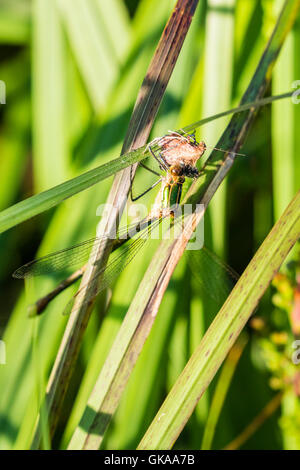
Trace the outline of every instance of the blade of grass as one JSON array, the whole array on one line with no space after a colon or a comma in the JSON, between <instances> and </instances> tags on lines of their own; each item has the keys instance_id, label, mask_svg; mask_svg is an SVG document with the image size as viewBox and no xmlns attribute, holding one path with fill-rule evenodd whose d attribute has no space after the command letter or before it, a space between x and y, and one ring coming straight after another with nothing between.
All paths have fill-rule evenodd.
<instances>
[{"instance_id":1,"label":"blade of grass","mask_svg":"<svg viewBox=\"0 0 300 470\"><path fill-rule=\"evenodd\" d=\"M111 50L110 52L114 57L117 63L120 62L122 63L124 59L124 53L126 52L130 38L130 25L127 10L122 0L111 0L108 2L104 2L100 0L96 0L96 4L92 4L98 12L99 21L103 22L103 27L105 35L105 41L109 41Z\"/></svg>"},{"instance_id":2,"label":"blade of grass","mask_svg":"<svg viewBox=\"0 0 300 470\"><path fill-rule=\"evenodd\" d=\"M31 6L30 3L25 0L11 1L13 0L2 0L0 8L1 8L0 21L0 42L5 44L20 45L29 42L30 36L30 10Z\"/></svg>"},{"instance_id":3,"label":"blade of grass","mask_svg":"<svg viewBox=\"0 0 300 470\"><path fill-rule=\"evenodd\" d=\"M204 55L200 65L198 82L202 81L201 96L197 103L198 107L202 112L202 116L209 116L221 109L230 109L231 102L234 49L235 16L236 0L221 1L217 0L208 0L205 26ZM218 255L224 257L225 241L226 206L227 182L225 182L215 196L206 214L205 223L206 230L205 235L205 240ZM208 146L213 145L219 137L226 124L226 119L215 121L201 129L201 139L204 135ZM205 399L197 409L195 414L199 427L206 422L208 409L205 405L209 398L209 390ZM210 321L212 313L210 300L203 297L199 301L202 305L202 309L205 313L206 323ZM204 266L199 274L202 278L206 275ZM199 440L195 437L195 445L199 447ZM201 335L200 331L196 330L196 334ZM208 230L211 225L213 230ZM189 328L193 330L193 324Z\"/></svg>"},{"instance_id":4,"label":"blade of grass","mask_svg":"<svg viewBox=\"0 0 300 470\"><path fill-rule=\"evenodd\" d=\"M259 0L237 0L235 15L235 53L236 59L234 71L233 82L234 85L233 92L235 100L246 87L253 70L258 61L264 46L266 39L270 35L274 22L274 17L267 16L264 7L264 3Z\"/></svg>"},{"instance_id":5,"label":"blade of grass","mask_svg":"<svg viewBox=\"0 0 300 470\"><path fill-rule=\"evenodd\" d=\"M55 2L44 2L44 0L33 0L33 46L32 50L33 102L33 151L34 183L37 191L45 190L65 180L67 176L68 152L68 141L65 137L67 130L65 90L65 48L64 39ZM47 49L48 53L44 54Z\"/></svg>"},{"instance_id":6,"label":"blade of grass","mask_svg":"<svg viewBox=\"0 0 300 470\"><path fill-rule=\"evenodd\" d=\"M122 401L123 405L119 410L116 425L108 437L109 441L105 444L110 448L118 448L135 447L138 442L138 436L145 431L145 422L150 422L153 411L158 405L155 399L160 391L157 385L158 378L156 372L157 365L160 361L159 356L164 354L164 337L163 330L167 335L170 330L166 325L167 319L172 316L168 309L168 303L164 302L165 313L160 313L164 318L157 328L157 334L151 343L156 346L148 346L149 354L144 350L139 360L140 366L131 380L131 387ZM193 56L193 51L197 49L194 39L194 34L199 28L197 20L199 9L197 9L187 37L184 44L171 78L152 131L152 135L158 135L168 129L174 128L177 120L177 104L184 99L186 92L186 84L188 77L188 66ZM108 313L110 317L118 318L119 326L123 318L120 314L121 309L126 311L138 286L137 280L141 278L153 252L152 243L143 250L143 256L136 258L121 276L114 288L112 302ZM136 26L143 31L146 27L149 35L157 34L157 29L163 22L164 17L168 18L171 3L166 1L163 5L156 0L143 0L143 11L139 13L139 20L135 18ZM88 391L84 380L80 391L86 390L85 394L81 393L77 398L76 405L78 412L73 414L68 431L68 435L62 445L62 449L66 446L84 410L85 404L101 369L101 365L99 361L99 351L93 351L94 361L89 360L87 375L87 379L90 383L92 372L93 376L91 387ZM145 363L147 364L149 375L147 381L143 379L143 390L139 395L139 411L137 411L136 394L135 388L137 383L140 384L139 375L144 377ZM128 432L124 432L124 423L128 422L128 416L132 415L133 407L135 411L135 426L131 419L132 424ZM175 292L171 297L175 305L177 296ZM145 41L143 41L143 58L145 53ZM103 342L103 336L100 332L99 341ZM153 353L154 348L156 360L154 360ZM136 431L140 426L143 431ZM150 363L148 356L153 357ZM111 337L112 343L115 333ZM127 283L130 278L130 287Z\"/></svg>"},{"instance_id":7,"label":"blade of grass","mask_svg":"<svg viewBox=\"0 0 300 470\"><path fill-rule=\"evenodd\" d=\"M255 417L253 421L244 429L242 433L238 436L223 449L226 450L236 450L240 448L259 428L278 408L282 402L283 392L278 392L272 399L263 409L259 415Z\"/></svg>"},{"instance_id":8,"label":"blade of grass","mask_svg":"<svg viewBox=\"0 0 300 470\"><path fill-rule=\"evenodd\" d=\"M294 188L294 143L293 136L296 129L294 121L294 110L295 106L290 107L288 102L284 103L276 103L272 109L272 158L273 180L273 199L274 213L276 218L280 214L291 198L296 188ZM275 68L272 84L272 88L276 91L285 85L291 86L294 80L295 75L294 64L294 51L295 43L294 32L292 31L285 44L281 55ZM277 12L280 2L276 1L274 6Z\"/></svg>"},{"instance_id":9,"label":"blade of grass","mask_svg":"<svg viewBox=\"0 0 300 470\"><path fill-rule=\"evenodd\" d=\"M56 0L66 27L70 43L89 95L95 112L99 112L105 105L117 75L118 68L110 43L105 37L106 32L101 19L101 11L95 7L94 1L88 0L83 2L80 0Z\"/></svg>"},{"instance_id":10,"label":"blade of grass","mask_svg":"<svg viewBox=\"0 0 300 470\"><path fill-rule=\"evenodd\" d=\"M142 154L145 146L137 151L128 152L127 154L89 171L82 174L72 179L52 188L22 201L1 212L0 219L0 233L38 214L55 206L70 197L113 175L123 169L145 158L146 154Z\"/></svg>"},{"instance_id":11,"label":"blade of grass","mask_svg":"<svg viewBox=\"0 0 300 470\"><path fill-rule=\"evenodd\" d=\"M18 188L21 179L24 173L27 159L24 159L24 151L29 145L29 127L30 105L28 96L22 92L23 96L16 100L6 111L3 124L3 135L0 141L0 150L2 157L0 164L0 205L1 209L6 207L14 201L18 192ZM17 132L18 138L15 137ZM10 131L14 128L14 132Z\"/></svg>"},{"instance_id":12,"label":"blade of grass","mask_svg":"<svg viewBox=\"0 0 300 470\"><path fill-rule=\"evenodd\" d=\"M201 450L207 450L211 449L217 423L227 395L232 379L240 358L248 339L246 335L241 335L230 351L225 361L216 386L212 400L205 428L201 446Z\"/></svg>"},{"instance_id":13,"label":"blade of grass","mask_svg":"<svg viewBox=\"0 0 300 470\"><path fill-rule=\"evenodd\" d=\"M170 449L173 445L192 413L196 405L222 363L274 276L289 252L300 236L300 192L298 192L257 252L240 278L230 295L206 333L203 339L161 407L138 447L138 449Z\"/></svg>"},{"instance_id":14,"label":"blade of grass","mask_svg":"<svg viewBox=\"0 0 300 470\"><path fill-rule=\"evenodd\" d=\"M173 292L169 292L161 307L159 316L156 321L151 334L139 358L137 366L132 375L114 419L114 425L105 436L105 440L102 444L102 448L135 448L139 441L139 437L145 432L147 425L150 421L155 410L159 404L159 398L163 377L160 373L166 362L165 355L170 333L179 323L178 317L176 323L173 319L177 317L177 308L183 309L177 306L184 291L185 279L182 272L181 278L176 272L174 284L181 294L174 289ZM161 135L168 129L179 128L181 123L178 122L178 105L184 101L190 77L192 74L195 57L199 49L197 38L202 12L199 4L194 16L190 29L183 46L169 83L152 130L152 135ZM141 279L151 258L145 256L149 253L153 254L152 241L150 245L146 247L139 259L135 259L134 264L126 268L126 276L119 280L114 292L113 302L119 306L124 304L124 311L128 310L128 305L133 297L138 285L135 285L134 292L130 287L130 298L128 294L128 278L132 281L133 273ZM182 322L188 323L188 318L182 314ZM141 182L146 185L144 172L141 176ZM148 1L149 8L153 8L153 0ZM137 386L140 391L137 398L136 390ZM149 197L150 202L155 194ZM184 342L184 338L180 337L180 341ZM131 424L129 428L127 424L130 420ZM84 410L84 405L81 411L81 416ZM183 365L187 360L183 358ZM94 382L99 374L100 368ZM161 11L161 4L158 9ZM144 375L147 369L147 376ZM143 266L142 271L139 266Z\"/></svg>"},{"instance_id":15,"label":"blade of grass","mask_svg":"<svg viewBox=\"0 0 300 470\"><path fill-rule=\"evenodd\" d=\"M125 317L121 327L90 396L84 414L71 439L68 449L98 449L111 418L116 409L125 386L142 348L149 334L156 316L158 305L161 299L160 295L153 295L153 285L149 281L147 274L158 280L156 285L161 295L169 279L159 276L165 265L165 257L157 255L152 260ZM190 233L195 225L197 220L203 216L203 210L185 219L185 230ZM174 265L183 252L186 232L182 232L180 237L175 243L176 260L172 259ZM166 239L160 246L160 255L167 250L169 254L174 253L174 240ZM147 312L143 315L144 309L149 306Z\"/></svg>"},{"instance_id":16,"label":"blade of grass","mask_svg":"<svg viewBox=\"0 0 300 470\"><path fill-rule=\"evenodd\" d=\"M294 120L295 130L293 136L295 153L294 151L294 187L297 188L300 180L300 167L298 158L297 151L300 147L300 135L297 131L300 127L300 106L294 106ZM294 36L294 45L295 43L294 52L294 63L295 77L300 77L300 63L299 63L297 51L299 51L300 43L300 22L299 17L295 27ZM291 85L294 87L294 91L297 91L299 93L300 82L296 80L297 81ZM298 104L300 103L299 94L298 94L296 98L297 99L296 103Z\"/></svg>"},{"instance_id":17,"label":"blade of grass","mask_svg":"<svg viewBox=\"0 0 300 470\"><path fill-rule=\"evenodd\" d=\"M34 392L33 374L28 360L28 343L29 327L26 312L27 301L21 296L9 318L9 323L6 328L5 339L10 356L9 362L10 366L1 372L0 428L3 434L0 439L2 449L3 435L5 435L6 447L12 446L18 433L16 448L28 448L28 438L30 439L38 410L32 406L31 396ZM50 221L39 251L40 255L54 251L58 248L71 245L94 234L96 220L95 213L99 199L104 198L108 191L110 181L108 179L90 190L61 204L57 211L52 211L43 218L31 221L24 230L16 231L8 238L15 241L14 245L5 250L2 242L2 252L7 253L8 258L20 264L20 247L15 246L17 239L23 244L27 238L33 249L37 241L38 226L45 228L43 221ZM68 119L68 135L64 136L68 139L74 127L73 123L76 118L75 127L76 135L72 134L72 147L78 143L91 117L91 110L83 88L82 81L77 70L77 64L72 61L68 48L67 52L68 70L67 83ZM41 366L47 377L54 360L67 319L57 313L62 311L73 288L50 306L46 318L39 321L39 344L41 344ZM27 79L26 93L30 92L28 78L22 61L14 72L11 80L7 81L9 105L2 110L8 112L12 105L11 91L15 93L18 81ZM130 72L126 77L132 88L124 93L127 102L130 109L136 96L136 80L140 84L142 76L142 70L133 62ZM97 162L93 166L103 163L117 154L116 149L110 153L106 151L114 140L112 134L102 138L103 148ZM41 279L35 282L40 293L50 290L53 285L50 279ZM24 188L26 192L30 183L31 167L27 166L26 178L19 188L17 195ZM2 271L10 277L11 266L5 269L5 263L2 263ZM18 179L17 172L23 168L19 165L15 173L12 188ZM16 116L13 124L10 132L18 131ZM149 54L143 48L143 59L149 62ZM20 286L15 285L14 294L11 299L18 294ZM111 105L106 112L106 120L110 119ZM124 125L118 122L121 133L125 132ZM33 240L27 230L29 227L35 235ZM84 111L88 116L86 122L82 120ZM76 173L84 170L77 164ZM92 342L87 333L84 341ZM113 111L117 114L118 110L115 105ZM26 148L23 152L23 160L26 155ZM27 68L29 73L29 62L27 57ZM122 91L120 86L118 90L120 96ZM81 360L76 374L81 367ZM28 420L24 417L25 409ZM145 38L149 35L146 29ZM81 94L78 100L78 90ZM80 154L84 156L84 149ZM22 255L25 252L22 246ZM30 153L28 157L30 164ZM72 67L70 71L69 63Z\"/></svg>"},{"instance_id":18,"label":"blade of grass","mask_svg":"<svg viewBox=\"0 0 300 470\"><path fill-rule=\"evenodd\" d=\"M177 58L190 25L198 0L178 0L173 13L164 31L139 93L122 149L122 153L144 144L147 139L160 102L174 67ZM90 298L96 286L95 275L95 266L100 267L106 264L112 244L108 243L102 248L90 259L81 284L84 288L76 300L50 377L47 389L47 402L49 411L50 435L53 435L58 420L63 398L67 389L75 364L84 332L93 307L93 303ZM123 210L129 190L131 173L127 170L116 176L107 202L116 209L107 217L102 217L100 231L109 229L115 225L119 215ZM32 447L37 448L40 442L40 428L38 423ZM89 302L84 301L88 298Z\"/></svg>"},{"instance_id":19,"label":"blade of grass","mask_svg":"<svg viewBox=\"0 0 300 470\"><path fill-rule=\"evenodd\" d=\"M115 346L119 350L114 357L113 350L109 356L109 360L104 366L96 384L81 422L74 434L69 448L98 448L111 417L115 410L140 350L149 333L168 282L188 240L182 238L175 244L165 241L159 247L134 299L128 312L128 322L124 321L118 335L118 342ZM242 104L256 99L263 94L271 78L271 72L280 49L288 31L295 19L300 4L299 0L292 2L286 2L270 40L248 88L242 100ZM205 181L201 178L191 187L188 202L193 203L202 202L206 207L213 195L233 164L234 155L230 154L222 159L214 151L208 161L207 168L209 172L204 175ZM234 116L221 139L222 144L217 146L223 148L229 148L236 152L243 141L254 116L254 109L238 117ZM195 219L192 218L190 235L195 228ZM107 376L103 373L107 366L109 371ZM130 314L134 317L129 328ZM223 142L228 145L222 147Z\"/></svg>"},{"instance_id":20,"label":"blade of grass","mask_svg":"<svg viewBox=\"0 0 300 470\"><path fill-rule=\"evenodd\" d=\"M86 172L61 184L43 192L26 199L8 208L0 213L0 233L1 233L57 205L65 200L81 191L83 191L126 168L131 165L140 161L148 156L144 152L146 145L140 147L102 165ZM196 122L182 128L186 132L190 132L202 124L227 115L266 105L276 100L291 97L294 92L288 92L275 97L270 97L244 104L243 105Z\"/></svg>"},{"instance_id":21,"label":"blade of grass","mask_svg":"<svg viewBox=\"0 0 300 470\"><path fill-rule=\"evenodd\" d=\"M164 25L173 6L172 0L161 4L161 0L152 0L146 16L139 18L139 33L128 53L128 58L122 72L122 77L113 92L113 98L108 104L103 116L96 129L98 137L93 153L88 153L86 147L76 149L76 175L87 170L83 165L89 162L90 168L106 162L120 154L121 146L128 124L129 117L135 101L136 95L152 56ZM2 372L0 378L1 398L0 402L1 428L7 437L6 447L12 446L18 433L16 448L27 448L37 416L37 410L32 407L31 395L34 391L33 375L28 362L23 359L28 357L26 347L21 350L20 345L25 343L28 335L28 319L26 313L27 302L22 295L11 316L6 330L5 339L11 359L7 373ZM74 244L95 235L95 225L99 219L96 211L98 204L104 201L111 184L110 177L87 191L67 200L60 205L52 216L36 256L40 256ZM54 362L67 318L59 314L64 309L69 297L76 292L71 287L68 293L63 294L49 306L45 319L39 320L39 342L42 346L42 366L47 376ZM88 120L81 121L88 105L78 73L74 76L72 70L78 67L72 60L72 69L68 77L68 121L74 130L73 119L80 120L76 125L76 137L72 136L72 146L76 144L83 132L85 136ZM92 388L102 364L98 366L97 351L93 365L86 357L91 355L91 351L99 326L99 312L103 311L102 303L98 299L94 314L83 339L78 366L74 375L75 381L80 370L85 371L89 365L97 367L91 387ZM114 304L114 311L109 308L109 317L111 328L105 328L105 343L111 344L123 317L118 306ZM42 294L50 291L55 285L44 278L36 281L37 287L36 292ZM15 260L16 266L21 263L19 249L13 247L9 250L5 250L1 249L11 259ZM43 217L31 221L27 226L31 226L36 234L35 226L43 225ZM124 313L127 308L134 291L129 299L125 298ZM105 358L107 349L103 346L101 352ZM23 427L25 409L28 419ZM21 239L25 240L26 234L21 230ZM70 401L66 399L65 412ZM145 271L143 267L138 280ZM18 229L11 234L17 236ZM14 353L14 348L18 348L18 354ZM3 264L2 271L8 272ZM51 214L45 214L47 221ZM81 95L77 98L78 87ZM73 87L76 79L76 91ZM83 412L80 408L79 418ZM122 303L125 297L120 296ZM14 344L11 349L9 342ZM104 327L101 322L101 332ZM86 398L83 403L83 409L86 402ZM93 154L96 158L91 160ZM99 341L103 341L102 335Z\"/></svg>"},{"instance_id":22,"label":"blade of grass","mask_svg":"<svg viewBox=\"0 0 300 470\"><path fill-rule=\"evenodd\" d=\"M204 118L189 125L183 127L183 130L188 133L194 130L198 127L205 124L228 115L238 113L252 109L258 108L266 105L278 100L291 97L294 92L288 92L276 96L272 96L263 98L250 102L243 103L236 107L226 111Z\"/></svg>"},{"instance_id":23,"label":"blade of grass","mask_svg":"<svg viewBox=\"0 0 300 470\"><path fill-rule=\"evenodd\" d=\"M258 65L251 81L240 103L241 107L249 102L261 99L270 81L273 68L287 34L294 22L298 11L300 7L300 0L295 0L291 2L286 1L284 5L272 35ZM251 108L250 112L243 113L234 115L231 121L216 145L217 148L229 149L237 152L241 145L239 139L244 140L245 127L249 127L255 115L255 109ZM211 181L214 177L216 167L224 164L217 152L212 152L204 167L207 171L207 179ZM202 191L201 187L202 182L200 178L191 189L192 196L191 203L194 198L197 202ZM234 147L231 146L234 141ZM235 135L235 140L232 139Z\"/></svg>"},{"instance_id":24,"label":"blade of grass","mask_svg":"<svg viewBox=\"0 0 300 470\"><path fill-rule=\"evenodd\" d=\"M160 403L160 394L165 385L165 374L167 370L169 354L166 354L170 341L170 337L177 327L180 333L186 326L187 321L184 311L183 304L187 302L187 298L184 294L186 281L185 274L185 263L180 263L173 276L171 288L167 291L160 308L159 314L156 318L150 334L142 350L124 393L119 407L113 419L114 424L105 435L105 441L100 447L107 448L126 449L135 448L151 421L152 417ZM173 342L178 357L186 364L185 355L186 348L180 348L185 341L185 337L176 337L180 342ZM177 362L172 358L172 365L177 369ZM124 291L128 280L128 276L124 284ZM130 427L127 426L130 421Z\"/></svg>"},{"instance_id":25,"label":"blade of grass","mask_svg":"<svg viewBox=\"0 0 300 470\"><path fill-rule=\"evenodd\" d=\"M204 88L203 97L203 115L210 115L214 113L219 109L224 109L229 108L231 101L233 59L234 19L234 14L235 0L209 0L208 5L208 11L206 19L206 30L204 60L204 71L203 84ZM212 246L215 252L220 256L224 256L224 235L226 215L225 207L226 193L226 183L225 183L212 202L207 215L211 218L211 222L214 228L212 235L213 242ZM223 129L223 122L217 121L206 129L205 138L208 143L216 141Z\"/></svg>"}]
</instances>

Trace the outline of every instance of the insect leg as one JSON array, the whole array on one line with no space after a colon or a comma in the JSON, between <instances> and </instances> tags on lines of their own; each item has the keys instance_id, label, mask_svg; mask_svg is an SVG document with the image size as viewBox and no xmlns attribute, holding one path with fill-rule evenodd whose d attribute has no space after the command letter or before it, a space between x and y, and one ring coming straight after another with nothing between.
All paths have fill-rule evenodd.
<instances>
[{"instance_id":1,"label":"insect leg","mask_svg":"<svg viewBox=\"0 0 300 470\"><path fill-rule=\"evenodd\" d=\"M143 162L140 162L139 165L151 172L156 175L160 177L161 175L159 173L145 165Z\"/></svg>"},{"instance_id":2,"label":"insect leg","mask_svg":"<svg viewBox=\"0 0 300 470\"><path fill-rule=\"evenodd\" d=\"M179 205L181 199L182 193L182 184L178 184L178 191L177 196L176 205Z\"/></svg>"},{"instance_id":3,"label":"insect leg","mask_svg":"<svg viewBox=\"0 0 300 470\"><path fill-rule=\"evenodd\" d=\"M142 193L137 196L138 197L133 197L132 191L132 187L131 190L131 198L132 202L134 202L141 198L143 196L151 190L161 182L161 179L158 180L151 186Z\"/></svg>"},{"instance_id":4,"label":"insect leg","mask_svg":"<svg viewBox=\"0 0 300 470\"><path fill-rule=\"evenodd\" d=\"M132 202L134 202L145 194L158 184L157 182L152 186L149 188L144 192L138 196L136 197L133 196L133 190L132 192L134 176L133 178L131 173L131 180L130 195ZM140 162L139 165L146 169L150 172L154 174L159 177L161 177L161 175L157 172L147 166L142 162Z\"/></svg>"},{"instance_id":5,"label":"insect leg","mask_svg":"<svg viewBox=\"0 0 300 470\"><path fill-rule=\"evenodd\" d=\"M169 166L166 162L162 155L160 153L159 156L156 155L150 146L149 145L149 150L154 158L155 158L159 165L163 170L167 172L169 168Z\"/></svg>"}]
</instances>

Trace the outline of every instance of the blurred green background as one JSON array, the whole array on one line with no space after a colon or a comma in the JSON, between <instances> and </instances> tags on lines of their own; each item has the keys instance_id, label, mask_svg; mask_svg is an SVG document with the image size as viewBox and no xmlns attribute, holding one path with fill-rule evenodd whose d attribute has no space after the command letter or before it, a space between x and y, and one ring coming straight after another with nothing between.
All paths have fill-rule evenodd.
<instances>
[{"instance_id":1,"label":"blurred green background","mask_svg":"<svg viewBox=\"0 0 300 470\"><path fill-rule=\"evenodd\" d=\"M137 94L161 34L174 5L173 0L0 0L0 78L6 85L6 103L0 107L0 210L118 156ZM6 365L0 365L0 449L28 448L41 397L67 320L61 313L76 285L59 296L40 319L29 320L26 315L26 304L47 292L58 280L53 278L42 279L34 283L29 292L24 292L22 283L11 278L14 269L35 257L66 247L94 235L97 222L96 210L106 199L112 179L108 179L51 210L2 234L0 240L0 281L1 285L0 334L6 345ZM189 32L168 86L151 134L154 137L237 105L255 69L276 22L283 0L200 0ZM299 187L300 165L297 153L300 141L300 107L288 99L260 110L242 151L247 156L238 158L228 178L214 198L205 220L206 244L234 268L241 273ZM288 387L300 371L290 360L295 332L290 318L295 280L295 263L285 268L286 290L280 283L265 295L256 313L262 322L247 328L245 349L235 371L216 429L212 448L222 448L239 435L279 390L283 390L282 402L274 412L244 444L242 448L261 449L300 448L300 409L297 388ZM114 449L135 448L154 416L160 404L181 371L221 304L199 293L197 278L182 258L165 295L156 322L127 387L120 406L108 431L103 448ZM53 446L65 448L84 408L87 398L153 252L150 248L123 272L116 283L104 321L100 317L107 300L104 294L98 300L84 339L74 376ZM300 79L300 23L298 19L283 48L274 71L270 95L291 91L293 82ZM218 374L176 444L180 449L200 449L213 395L220 375ZM227 117L204 125L196 135L213 147L228 121ZM296 249L290 259L296 261L298 254Z\"/></svg>"}]
</instances>

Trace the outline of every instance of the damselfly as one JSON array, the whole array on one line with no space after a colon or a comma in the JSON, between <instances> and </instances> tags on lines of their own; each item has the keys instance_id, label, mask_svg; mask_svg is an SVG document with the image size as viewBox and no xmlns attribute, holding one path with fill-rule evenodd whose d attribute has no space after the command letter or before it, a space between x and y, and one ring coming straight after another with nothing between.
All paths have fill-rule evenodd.
<instances>
[{"instance_id":1,"label":"damselfly","mask_svg":"<svg viewBox=\"0 0 300 470\"><path fill-rule=\"evenodd\" d=\"M159 236L168 232L171 226L184 222L182 214L175 214L181 199L182 187L186 177L191 178L199 178L199 172L195 164L204 153L207 147L204 142L198 143L193 134L182 135L176 132L172 132L161 138L154 139L147 147L151 158L156 161L160 172L155 171L145 163L141 163L142 167L159 177L157 182L137 197L131 199L136 200L161 182L161 187L152 210L145 219L136 224L120 228L116 234L108 234L90 239L71 247L50 254L30 262L16 270L13 275L16 278L25 278L62 271L68 268L79 268L77 272L73 273L53 291L37 303L37 314L41 313L50 300L65 288L73 283L83 274L85 267L84 263L93 253L106 243L108 238L113 238L113 252L106 267L96 267L95 278L100 278L100 283L95 292L95 296L111 285L114 280L136 255L155 231L159 230L165 225ZM76 296L82 291L83 287L74 295ZM209 252L204 250L206 256L209 256ZM217 262L211 257L213 263Z\"/></svg>"},{"instance_id":2,"label":"damselfly","mask_svg":"<svg viewBox=\"0 0 300 470\"><path fill-rule=\"evenodd\" d=\"M200 174L196 166L197 161L199 160L206 150L206 146L205 141L197 142L194 134L182 134L170 131L168 135L155 139L148 144L145 151L149 151L150 156L146 162L140 162L139 166L145 169L156 176L156 181L145 190L137 195L133 195L133 189L134 185L131 183L131 197L132 201L136 201L160 183L161 187L160 191L156 200L155 207L160 211L180 203L182 191L182 187L186 177L193 178L198 178ZM152 163L157 162L158 167L154 169ZM134 179L132 176L132 183L134 183Z\"/></svg>"},{"instance_id":3,"label":"damselfly","mask_svg":"<svg viewBox=\"0 0 300 470\"><path fill-rule=\"evenodd\" d=\"M152 212L155 216L159 215L160 211L180 203L182 192L182 187L186 177L196 179L201 175L196 166L198 160L202 157L208 147L204 141L197 142L196 138L194 133L190 134L182 132L169 131L169 134L162 137L156 138L148 144L145 151L149 151L149 157L139 163L139 168L147 169L148 175L152 174L156 179L148 188L141 191L137 191L138 195L133 193L135 177L131 174L131 200L136 201L154 188L159 184L162 184L159 192L154 205L156 212ZM226 153L228 151L211 146L212 149ZM235 155L243 155L235 152ZM156 162L156 166L152 164Z\"/></svg>"}]
</instances>

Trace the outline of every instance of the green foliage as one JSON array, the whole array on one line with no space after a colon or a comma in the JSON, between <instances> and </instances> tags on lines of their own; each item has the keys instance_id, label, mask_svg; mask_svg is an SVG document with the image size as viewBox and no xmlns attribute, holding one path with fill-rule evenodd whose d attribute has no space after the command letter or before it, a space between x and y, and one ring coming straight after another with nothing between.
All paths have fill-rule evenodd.
<instances>
[{"instance_id":1,"label":"green foliage","mask_svg":"<svg viewBox=\"0 0 300 470\"><path fill-rule=\"evenodd\" d=\"M1 283L0 334L6 345L7 365L0 365L0 449L28 449L48 379L68 319L60 314L77 286L71 287L52 302L44 315L33 320L27 318L27 305L51 290L57 283L56 277L39 279L23 293L21 284L10 277L15 268L33 258L71 245L94 235L98 220L97 207L105 202L114 173L143 158L143 149L118 158L137 93L175 1L140 0L130 14L122 0L31 0L1 0L0 5L0 79L6 82L6 105L1 104L0 161L0 229L2 233L0 241ZM283 1L227 0L225 10L214 8L215 1L208 0L199 4L152 130L152 136L156 137L237 105L251 79L279 15ZM273 331L289 335L282 346L269 329L250 335L241 359L232 372L215 377L175 445L183 449L201 449L208 415L214 427L206 441L214 448L222 448L235 438L272 398L272 387L284 391L282 407L245 442L244 448L299 449L299 389L286 385L282 361L288 361L287 377L295 377L298 367L291 364L293 335L288 311L292 304L282 293L274 299L267 291L255 314L266 323L271 321ZM207 244L241 273L298 189L300 180L299 145L300 108L287 99L260 110L242 149L247 157L237 157L224 189L206 219L205 238ZM104 437L102 449L131 449L136 447L221 306L199 289L196 277L183 256L177 267L165 294L152 330L123 394L119 407ZM53 443L48 440L45 409L43 415L43 447L67 448L112 345L131 303L154 253L153 246L147 248L120 276L111 291L98 299L83 339L80 354ZM270 95L291 91L292 82L300 78L297 57L300 39L300 23L298 17L275 66ZM229 121L225 115L220 120L207 122L196 132L212 148ZM211 418L212 399L219 405L217 416ZM261 264L258 286L267 267ZM223 381L228 391L227 396L220 396ZM215 348L217 357L222 344L220 340ZM227 331L223 324L220 335Z\"/></svg>"}]
</instances>

